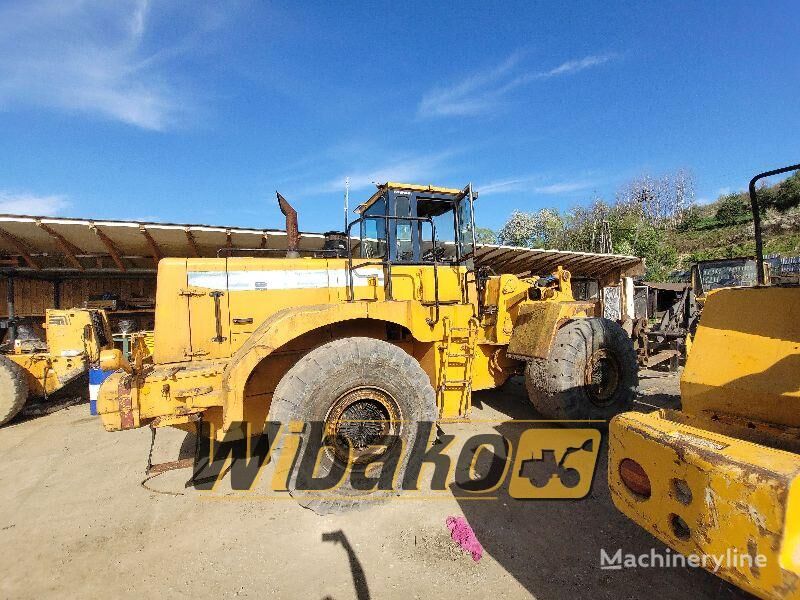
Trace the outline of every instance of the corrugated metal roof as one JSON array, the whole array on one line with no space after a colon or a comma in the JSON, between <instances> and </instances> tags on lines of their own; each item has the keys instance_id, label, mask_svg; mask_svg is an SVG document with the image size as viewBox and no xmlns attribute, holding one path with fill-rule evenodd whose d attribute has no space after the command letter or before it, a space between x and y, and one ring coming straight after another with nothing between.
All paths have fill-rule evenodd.
<instances>
[{"instance_id":1,"label":"corrugated metal roof","mask_svg":"<svg viewBox=\"0 0 800 600\"><path fill-rule=\"evenodd\" d=\"M122 271L129 272L154 272L159 257L215 257L220 250L253 250L255 255L276 256L267 250L286 250L286 232L281 230L185 224L0 215L0 255L7 257L4 262L0 258L0 268L31 271L82 272ZM624 275L636 275L645 272L642 259L632 256L537 249L492 245L480 245L476 253L476 264L492 268L495 272L521 275L549 273L560 265L578 276L601 278L618 270ZM301 233L300 251L312 252L322 250L325 239L321 233Z\"/></svg>"},{"instance_id":2,"label":"corrugated metal roof","mask_svg":"<svg viewBox=\"0 0 800 600\"><path fill-rule=\"evenodd\" d=\"M644 260L634 256L538 249L493 245L480 245L476 253L476 264L489 267L497 273L508 273L517 275L548 274L560 265L574 275L593 278L603 278L618 270L624 277L644 274Z\"/></svg>"},{"instance_id":3,"label":"corrugated metal roof","mask_svg":"<svg viewBox=\"0 0 800 600\"><path fill-rule=\"evenodd\" d=\"M185 224L100 220L8 215L0 215L0 254L10 257L2 266L37 271L96 271L111 270L135 272L140 271L153 271L159 257L213 257L222 249L243 249L286 250L286 232L280 230ZM300 250L313 251L323 248L324 235L316 233L301 233Z\"/></svg>"}]
</instances>

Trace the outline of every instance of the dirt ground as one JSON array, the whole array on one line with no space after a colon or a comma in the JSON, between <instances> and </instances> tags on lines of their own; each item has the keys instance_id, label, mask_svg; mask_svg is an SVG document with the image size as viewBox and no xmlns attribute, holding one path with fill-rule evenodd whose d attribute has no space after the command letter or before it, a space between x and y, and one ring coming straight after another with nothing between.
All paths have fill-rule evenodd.
<instances>
[{"instance_id":1,"label":"dirt ground","mask_svg":"<svg viewBox=\"0 0 800 600\"><path fill-rule=\"evenodd\" d=\"M543 600L566 598L738 598L744 595L701 569L632 569L613 571L599 569L600 548L637 554L664 546L621 516L611 502L606 484L604 447L590 496L580 501L522 502L501 494L497 501L469 502L448 497L433 501L397 500L338 515L320 516L289 501L210 496L184 486L190 471L171 471L149 482L154 489L179 495L152 492L140 486L150 441L149 428L107 434L83 402L42 411L36 406L1 430L0 546L3 550L0 595L5 598L162 596L200 598L436 598L533 597ZM512 381L500 390L475 394L474 423L443 427L493 431L489 420L538 417L529 407L520 381ZM673 374L642 373L642 401L653 406L677 406L677 378ZM450 515L465 515L486 551L477 563L453 544L444 521ZM178 431L158 434L156 452L162 461L176 458L185 436Z\"/></svg>"}]
</instances>

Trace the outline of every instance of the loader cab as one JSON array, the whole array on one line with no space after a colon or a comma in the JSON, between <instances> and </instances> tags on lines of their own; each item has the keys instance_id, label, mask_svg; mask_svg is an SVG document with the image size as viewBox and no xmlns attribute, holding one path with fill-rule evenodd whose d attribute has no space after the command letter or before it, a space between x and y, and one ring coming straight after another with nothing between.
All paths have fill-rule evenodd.
<instances>
[{"instance_id":1,"label":"loader cab","mask_svg":"<svg viewBox=\"0 0 800 600\"><path fill-rule=\"evenodd\" d=\"M351 240L359 236L351 253L356 257L367 259L378 259L391 264L402 264L429 265L435 263L449 265L472 264L475 243L473 203L477 195L469 186L462 190L405 184L387 183L380 186L370 199L355 210L361 217L352 223L359 230L350 232Z\"/></svg>"}]
</instances>

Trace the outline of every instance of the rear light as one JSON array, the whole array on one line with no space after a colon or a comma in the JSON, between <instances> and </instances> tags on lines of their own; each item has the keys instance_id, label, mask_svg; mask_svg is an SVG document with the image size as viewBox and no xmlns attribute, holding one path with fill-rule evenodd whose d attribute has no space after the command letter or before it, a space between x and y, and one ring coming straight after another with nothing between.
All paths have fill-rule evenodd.
<instances>
[{"instance_id":1,"label":"rear light","mask_svg":"<svg viewBox=\"0 0 800 600\"><path fill-rule=\"evenodd\" d=\"M650 479L641 465L632 459L626 458L621 461L619 465L619 474L622 481L630 491L640 497L646 499L651 496L651 486Z\"/></svg>"}]
</instances>

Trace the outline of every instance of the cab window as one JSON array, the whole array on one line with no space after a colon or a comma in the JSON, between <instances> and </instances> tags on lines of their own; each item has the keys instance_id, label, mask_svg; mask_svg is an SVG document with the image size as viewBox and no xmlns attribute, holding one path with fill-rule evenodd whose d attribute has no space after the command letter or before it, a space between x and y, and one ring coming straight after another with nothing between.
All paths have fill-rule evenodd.
<instances>
[{"instance_id":1,"label":"cab window","mask_svg":"<svg viewBox=\"0 0 800 600\"><path fill-rule=\"evenodd\" d=\"M409 220L399 220L394 220L396 249L395 249L396 259L404 262L413 261L414 257L413 246L412 225L413 221ZM411 205L411 199L409 195L400 194L395 196L395 216L400 217L408 217L412 216Z\"/></svg>"},{"instance_id":2,"label":"cab window","mask_svg":"<svg viewBox=\"0 0 800 600\"><path fill-rule=\"evenodd\" d=\"M460 256L462 259L472 256L474 249L474 240L473 225L472 204L468 198L462 198L459 203L457 214L458 218Z\"/></svg>"},{"instance_id":3,"label":"cab window","mask_svg":"<svg viewBox=\"0 0 800 600\"><path fill-rule=\"evenodd\" d=\"M440 200L417 198L417 212L420 217L431 217L435 228L435 248L432 244L432 237L429 224L423 224L421 252L423 262L433 262L434 258L440 262L456 262L456 222L453 202L448 200Z\"/></svg>"},{"instance_id":4,"label":"cab window","mask_svg":"<svg viewBox=\"0 0 800 600\"><path fill-rule=\"evenodd\" d=\"M364 212L360 233L361 241L360 256L364 258L386 258L386 224L385 220L386 210L386 200L385 196L378 200Z\"/></svg>"}]
</instances>

